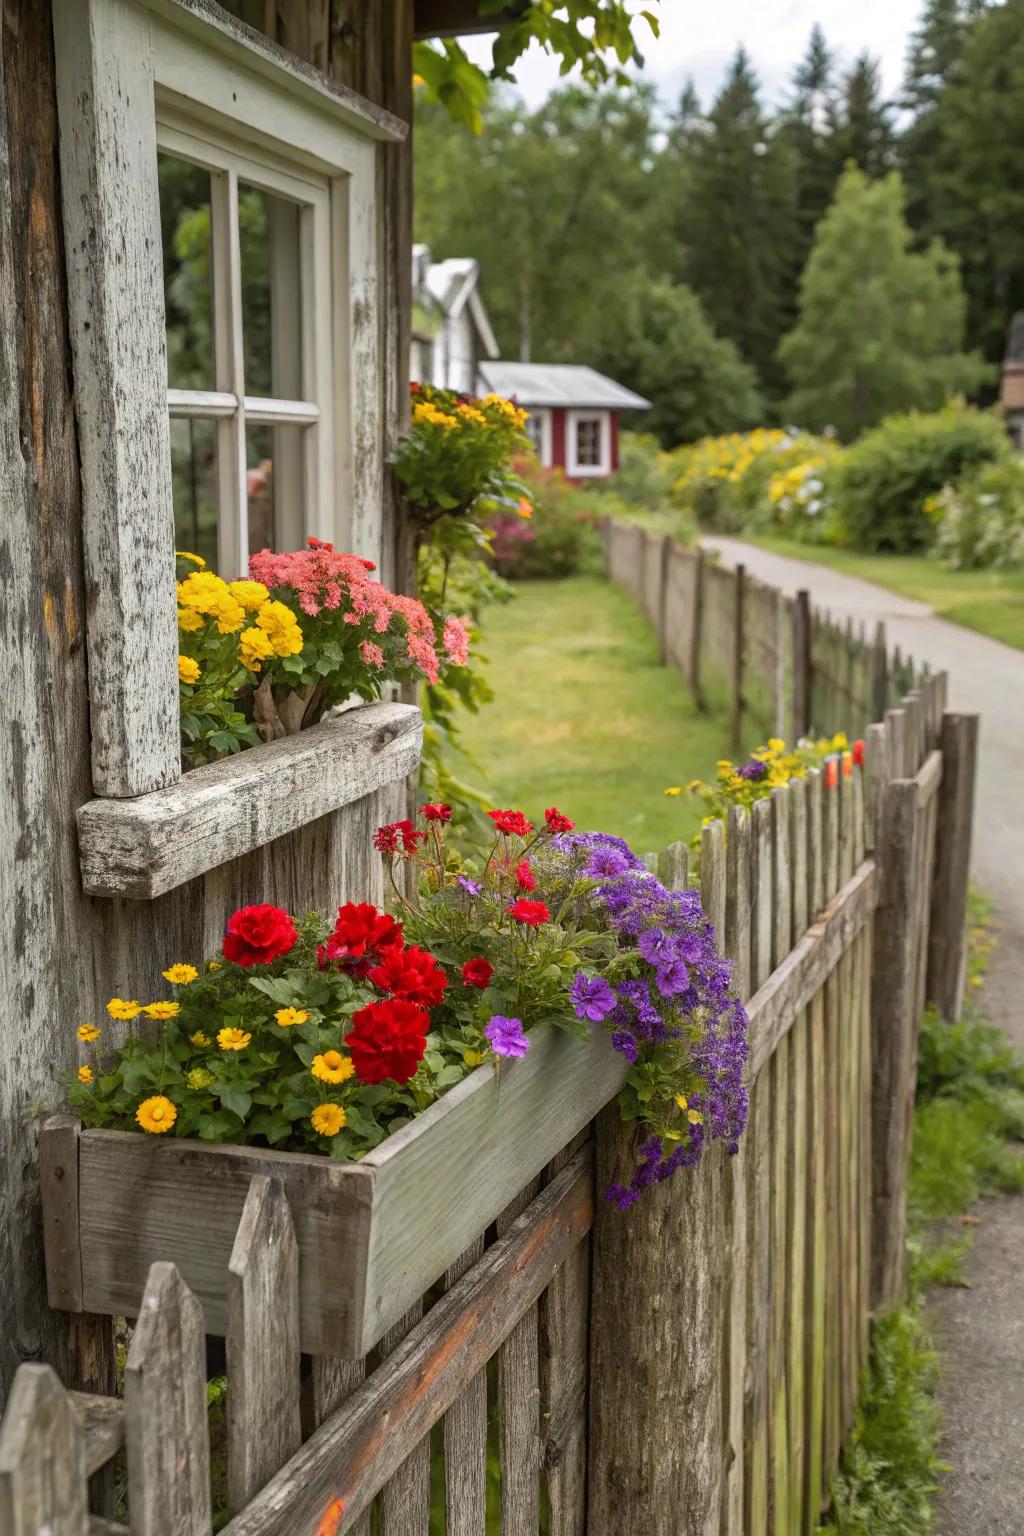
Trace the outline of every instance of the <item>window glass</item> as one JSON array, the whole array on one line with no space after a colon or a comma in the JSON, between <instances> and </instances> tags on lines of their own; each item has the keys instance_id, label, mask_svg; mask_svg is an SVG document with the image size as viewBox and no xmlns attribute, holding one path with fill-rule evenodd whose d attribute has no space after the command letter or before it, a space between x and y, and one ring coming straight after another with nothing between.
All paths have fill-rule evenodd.
<instances>
[{"instance_id":1,"label":"window glass","mask_svg":"<svg viewBox=\"0 0 1024 1536\"><path fill-rule=\"evenodd\" d=\"M246 395L295 399L302 397L300 337L301 325L299 210L295 204L256 187L240 183L238 199L242 287L242 320Z\"/></svg>"},{"instance_id":2,"label":"window glass","mask_svg":"<svg viewBox=\"0 0 1024 1536\"><path fill-rule=\"evenodd\" d=\"M165 153L158 154L158 168L167 335L168 379L169 387L210 390L215 385L212 314L211 204L209 172L201 167Z\"/></svg>"},{"instance_id":3,"label":"window glass","mask_svg":"<svg viewBox=\"0 0 1024 1536\"><path fill-rule=\"evenodd\" d=\"M218 556L217 536L216 441L216 424L213 420L172 418L170 424L171 456L176 548L188 550L201 556L215 568Z\"/></svg>"},{"instance_id":4,"label":"window glass","mask_svg":"<svg viewBox=\"0 0 1024 1536\"><path fill-rule=\"evenodd\" d=\"M248 545L250 555L265 548L278 549L300 544L306 536L306 522L302 506L304 428L299 425L261 424L246 424L246 492L248 500Z\"/></svg>"},{"instance_id":5,"label":"window glass","mask_svg":"<svg viewBox=\"0 0 1024 1536\"><path fill-rule=\"evenodd\" d=\"M543 437L543 420L539 412L534 412L528 416L525 425L525 431L538 455L542 455Z\"/></svg>"},{"instance_id":6,"label":"window glass","mask_svg":"<svg viewBox=\"0 0 1024 1536\"><path fill-rule=\"evenodd\" d=\"M596 467L601 465L601 418L585 418L576 423L576 442L577 446L576 457L578 465L585 467Z\"/></svg>"}]
</instances>

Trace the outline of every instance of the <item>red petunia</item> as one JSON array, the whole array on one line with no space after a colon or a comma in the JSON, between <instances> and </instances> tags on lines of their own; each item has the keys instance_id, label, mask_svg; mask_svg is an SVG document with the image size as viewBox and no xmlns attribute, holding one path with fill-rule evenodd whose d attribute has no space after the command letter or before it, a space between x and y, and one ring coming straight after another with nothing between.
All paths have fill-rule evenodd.
<instances>
[{"instance_id":1,"label":"red petunia","mask_svg":"<svg viewBox=\"0 0 1024 1536\"><path fill-rule=\"evenodd\" d=\"M355 1013L352 1028L344 1042L353 1062L357 1079L369 1085L390 1080L403 1084L414 1076L426 1050L426 1035L429 1024L428 1013L418 1005L398 999L390 999L368 1005Z\"/></svg>"},{"instance_id":2,"label":"red petunia","mask_svg":"<svg viewBox=\"0 0 1024 1536\"><path fill-rule=\"evenodd\" d=\"M371 903L347 903L339 908L335 928L325 944L318 947L318 960L321 970L333 961L338 961L344 969L361 978L392 949L401 948L403 941L403 926L387 913L380 911Z\"/></svg>"},{"instance_id":3,"label":"red petunia","mask_svg":"<svg viewBox=\"0 0 1024 1536\"><path fill-rule=\"evenodd\" d=\"M453 812L451 805L443 803L428 803L420 807L420 812L426 820L434 822L447 823L451 820Z\"/></svg>"},{"instance_id":4,"label":"red petunia","mask_svg":"<svg viewBox=\"0 0 1024 1536\"><path fill-rule=\"evenodd\" d=\"M499 832L508 835L527 837L533 829L533 824L529 822L521 811L511 810L491 810L486 813Z\"/></svg>"},{"instance_id":5,"label":"red petunia","mask_svg":"<svg viewBox=\"0 0 1024 1536\"><path fill-rule=\"evenodd\" d=\"M853 760L856 765L863 767L865 750L865 744L863 739L856 739L853 745Z\"/></svg>"},{"instance_id":6,"label":"red petunia","mask_svg":"<svg viewBox=\"0 0 1024 1536\"><path fill-rule=\"evenodd\" d=\"M283 909L267 904L246 906L236 911L227 922L223 950L225 959L246 968L259 964L268 964L291 951L297 941L298 935L291 916Z\"/></svg>"},{"instance_id":7,"label":"red petunia","mask_svg":"<svg viewBox=\"0 0 1024 1536\"><path fill-rule=\"evenodd\" d=\"M576 823L562 814L554 807L553 807L545 810L545 820L548 831L554 834L571 832L575 827Z\"/></svg>"},{"instance_id":8,"label":"red petunia","mask_svg":"<svg viewBox=\"0 0 1024 1536\"><path fill-rule=\"evenodd\" d=\"M397 998L429 1008L442 1003L448 979L433 955L415 945L404 949L392 948L385 953L378 965L369 972L369 980L379 989Z\"/></svg>"},{"instance_id":9,"label":"red petunia","mask_svg":"<svg viewBox=\"0 0 1024 1536\"><path fill-rule=\"evenodd\" d=\"M545 902L519 898L510 906L509 910L514 920L526 926L536 927L550 920L550 910Z\"/></svg>"},{"instance_id":10,"label":"red petunia","mask_svg":"<svg viewBox=\"0 0 1024 1536\"><path fill-rule=\"evenodd\" d=\"M490 983L493 973L493 967L488 960L482 957L478 957L469 960L463 964L461 972L464 986L476 988L480 990L486 990Z\"/></svg>"},{"instance_id":11,"label":"red petunia","mask_svg":"<svg viewBox=\"0 0 1024 1536\"><path fill-rule=\"evenodd\" d=\"M518 865L515 872L518 887L521 891L530 892L536 889L536 880L528 860L523 860Z\"/></svg>"},{"instance_id":12,"label":"red petunia","mask_svg":"<svg viewBox=\"0 0 1024 1536\"><path fill-rule=\"evenodd\" d=\"M373 847L384 855L398 855L410 859L425 840L426 834L416 829L410 819L405 819L394 823L379 827L373 837Z\"/></svg>"}]
</instances>

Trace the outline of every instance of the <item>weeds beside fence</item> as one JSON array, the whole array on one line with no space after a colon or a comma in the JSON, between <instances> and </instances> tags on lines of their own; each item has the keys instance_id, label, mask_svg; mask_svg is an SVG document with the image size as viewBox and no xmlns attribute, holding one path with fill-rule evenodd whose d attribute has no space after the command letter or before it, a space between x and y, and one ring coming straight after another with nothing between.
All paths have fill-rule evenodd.
<instances>
[{"instance_id":1,"label":"weeds beside fence","mask_svg":"<svg viewBox=\"0 0 1024 1536\"><path fill-rule=\"evenodd\" d=\"M702 831L699 889L750 1015L750 1123L735 1158L716 1143L697 1168L649 1189L625 1216L598 1197L637 1152L611 1098L607 1075L565 1107L565 1122L586 1125L516 1197L363 1360L300 1357L298 1262L289 1199L275 1179L252 1180L227 1275L227 1478L230 1536L337 1536L348 1530L374 1536L538 1536L543 1518L550 1536L808 1535L816 1529L856 1406L872 1315L900 1298L905 1284L907 1149L918 1021L926 999L955 1016L962 980L976 719L945 712L945 677L927 677L866 731L864 772L811 772ZM0 1528L17 1536L87 1532L87 1478L127 1446L127 1510L132 1532L202 1536L211 1531L202 1308L173 1264L153 1265L127 1358L124 1400L70 1397L47 1366L21 1367L0 1435ZM654 600L667 657L685 672L731 675L771 682L772 707L789 719L802 671L791 650L794 614L771 589L750 589L709 565L694 583L694 558L631 532L608 546L636 552L629 579ZM864 658L836 632L830 668L820 668L820 729L855 726L841 711L865 689ZM63 1162L49 1156L50 1206L77 1236L77 1157L66 1124ZM111 1477L93 1479L92 1533L126 1532ZM686 851L677 844L654 862L673 889L688 882ZM763 647L747 645L746 614L776 615ZM901 674L886 656L886 697Z\"/></svg>"}]
</instances>

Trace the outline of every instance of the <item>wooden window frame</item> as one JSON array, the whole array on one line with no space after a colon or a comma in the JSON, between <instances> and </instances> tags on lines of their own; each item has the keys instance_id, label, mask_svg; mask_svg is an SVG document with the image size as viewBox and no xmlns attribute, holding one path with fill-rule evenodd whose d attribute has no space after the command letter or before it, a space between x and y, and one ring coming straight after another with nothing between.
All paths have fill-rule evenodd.
<instances>
[{"instance_id":1,"label":"wooden window frame","mask_svg":"<svg viewBox=\"0 0 1024 1536\"><path fill-rule=\"evenodd\" d=\"M299 61L204 0L53 0L63 210L82 480L93 782L97 795L127 799L174 784L181 778L172 492L157 164L158 114L180 109L218 133L230 124L268 168L283 154L291 171L302 167L329 181L333 249L347 252L348 265L341 282L332 270L331 348L344 370L334 392L334 498L352 511L343 538L372 559L381 546L384 484L383 413L378 307L382 255L377 213L378 147L405 137L407 125Z\"/></svg>"},{"instance_id":2,"label":"wooden window frame","mask_svg":"<svg viewBox=\"0 0 1024 1536\"><path fill-rule=\"evenodd\" d=\"M611 471L611 430L610 411L602 408L569 410L568 414L566 454L568 475L577 478L607 476ZM599 426L600 440L600 458L597 464L584 464L579 461L577 436L579 425L596 422Z\"/></svg>"},{"instance_id":3,"label":"wooden window frame","mask_svg":"<svg viewBox=\"0 0 1024 1536\"><path fill-rule=\"evenodd\" d=\"M540 464L544 467L551 467L553 455L553 413L551 409L541 407L528 409L528 418L537 422L539 430L538 434L539 442L535 445Z\"/></svg>"}]
</instances>

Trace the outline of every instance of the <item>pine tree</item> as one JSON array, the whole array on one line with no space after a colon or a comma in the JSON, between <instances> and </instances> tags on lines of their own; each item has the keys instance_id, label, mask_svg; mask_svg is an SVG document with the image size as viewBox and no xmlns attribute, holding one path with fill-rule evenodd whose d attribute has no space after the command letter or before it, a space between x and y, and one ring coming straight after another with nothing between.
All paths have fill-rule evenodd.
<instances>
[{"instance_id":1,"label":"pine tree","mask_svg":"<svg viewBox=\"0 0 1024 1536\"><path fill-rule=\"evenodd\" d=\"M985 0L928 0L919 26L911 38L900 106L913 117L900 138L899 158L907 189L908 215L913 227L929 234L938 233L941 225L941 195L935 170L942 132L936 114L945 87L955 80L964 44L972 20L986 9Z\"/></svg>"},{"instance_id":2,"label":"pine tree","mask_svg":"<svg viewBox=\"0 0 1024 1536\"><path fill-rule=\"evenodd\" d=\"M797 423L819 430L831 424L848 441L892 411L940 406L953 391L975 389L987 371L978 356L962 353L966 304L955 257L938 241L922 252L912 251L902 183L898 173L872 183L860 169L851 166L840 180L834 202L821 224L801 283L799 321L779 350L793 387L786 410Z\"/></svg>"},{"instance_id":3,"label":"pine tree","mask_svg":"<svg viewBox=\"0 0 1024 1536\"><path fill-rule=\"evenodd\" d=\"M838 173L851 161L874 180L892 168L895 155L895 141L891 118L892 108L881 98L880 65L868 53L862 52L842 81L837 126L830 145Z\"/></svg>"}]
</instances>

